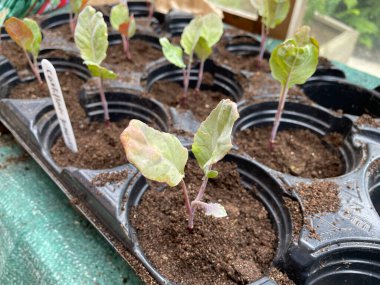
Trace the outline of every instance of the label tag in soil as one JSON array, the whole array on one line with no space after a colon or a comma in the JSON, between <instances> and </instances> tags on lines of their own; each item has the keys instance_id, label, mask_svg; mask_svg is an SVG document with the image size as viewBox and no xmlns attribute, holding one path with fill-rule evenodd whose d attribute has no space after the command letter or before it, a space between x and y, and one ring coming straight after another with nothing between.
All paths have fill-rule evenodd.
<instances>
[{"instance_id":1,"label":"label tag in soil","mask_svg":"<svg viewBox=\"0 0 380 285\"><path fill-rule=\"evenodd\" d=\"M49 90L52 99L59 123L65 144L73 152L77 154L78 150L73 130L71 123L65 103L56 71L53 65L47 59L43 59L41 63L42 67Z\"/></svg>"}]
</instances>

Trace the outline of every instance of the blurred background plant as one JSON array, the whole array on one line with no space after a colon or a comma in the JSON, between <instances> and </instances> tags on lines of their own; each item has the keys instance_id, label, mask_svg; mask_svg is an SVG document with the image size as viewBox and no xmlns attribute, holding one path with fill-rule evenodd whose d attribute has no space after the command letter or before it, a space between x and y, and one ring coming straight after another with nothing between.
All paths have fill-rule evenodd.
<instances>
[{"instance_id":1,"label":"blurred background plant","mask_svg":"<svg viewBox=\"0 0 380 285\"><path fill-rule=\"evenodd\" d=\"M311 23L315 11L321 14L330 16L348 25L360 32L359 43L370 49L371 49L375 46L379 46L380 42L380 34L379 30L380 24L380 1L378 0L309 0L305 16L305 23Z\"/></svg>"}]
</instances>

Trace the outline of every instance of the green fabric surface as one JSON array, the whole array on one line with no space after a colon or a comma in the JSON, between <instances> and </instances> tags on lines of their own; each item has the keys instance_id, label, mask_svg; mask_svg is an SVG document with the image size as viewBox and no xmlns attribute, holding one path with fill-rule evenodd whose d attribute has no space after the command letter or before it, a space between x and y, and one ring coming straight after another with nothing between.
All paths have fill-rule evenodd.
<instances>
[{"instance_id":1,"label":"green fabric surface","mask_svg":"<svg viewBox=\"0 0 380 285\"><path fill-rule=\"evenodd\" d=\"M87 221L73 209L67 199L38 165L30 157L23 161L13 161L8 159L21 156L24 152L9 135L1 135L0 140L0 284L136 284L143 284L131 269L117 253ZM348 79L365 87L372 88L380 85L380 78L373 77L357 71L340 64L336 64L345 71ZM272 48L278 41L270 40L269 43Z\"/></svg>"},{"instance_id":2,"label":"green fabric surface","mask_svg":"<svg viewBox=\"0 0 380 285\"><path fill-rule=\"evenodd\" d=\"M52 181L36 163L29 157L24 157L25 153L9 135L1 135L0 140L0 284L126 284L135 285L142 283L127 264L94 228L79 214L73 209L67 199Z\"/></svg>"}]
</instances>

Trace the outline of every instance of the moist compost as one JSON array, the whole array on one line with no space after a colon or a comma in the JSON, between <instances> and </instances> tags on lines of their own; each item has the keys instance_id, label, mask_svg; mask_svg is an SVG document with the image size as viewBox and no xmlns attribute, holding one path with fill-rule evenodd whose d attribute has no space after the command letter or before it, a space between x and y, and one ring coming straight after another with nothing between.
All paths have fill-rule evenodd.
<instances>
[{"instance_id":1,"label":"moist compost","mask_svg":"<svg viewBox=\"0 0 380 285\"><path fill-rule=\"evenodd\" d=\"M183 95L183 87L176 83L168 81L159 81L154 84L149 92L148 96L160 101L165 104L172 107L176 107L179 109L187 109L191 110L193 114L196 118L203 121L222 99L232 99L221 92L217 92L210 90L201 89L198 94L194 89L189 89L187 98L184 104L180 105L180 101Z\"/></svg>"},{"instance_id":2,"label":"moist compost","mask_svg":"<svg viewBox=\"0 0 380 285\"><path fill-rule=\"evenodd\" d=\"M41 86L37 80L32 81L18 84L11 88L10 91L9 98L16 99L34 99L46 97L50 97L49 89L45 80ZM74 74L69 72L61 72L57 74L66 103L69 109L73 105L73 101L79 102L79 92L81 88L85 81Z\"/></svg>"},{"instance_id":3,"label":"moist compost","mask_svg":"<svg viewBox=\"0 0 380 285\"><path fill-rule=\"evenodd\" d=\"M205 215L200 211L196 212L193 231L189 232L187 225L187 218L182 194L178 186L174 189L166 188L162 191L155 189L148 190L143 196L139 206L132 209L131 216L132 222L137 232L139 242L148 258L163 275L170 280L182 284L247 284L263 276L268 270L275 255L277 244L277 236L273 227L268 213L263 205L254 196L255 189L249 192L242 186L236 164L221 162L214 167L220 172L218 178L211 180L207 188L204 201L217 202L221 203L226 209L229 217L221 218L215 218ZM187 163L185 181L188 187L190 198L194 198L200 185L203 173L193 159Z\"/></svg>"},{"instance_id":4,"label":"moist compost","mask_svg":"<svg viewBox=\"0 0 380 285\"><path fill-rule=\"evenodd\" d=\"M126 158L125 153L119 139L121 132L128 126L129 120L125 119L118 122L111 122L108 128L104 122L89 122L87 119L79 122L73 122L73 127L78 147L78 153L71 152L66 146L62 137L58 138L58 139L51 149L51 154L56 163L62 167L69 166L74 166L79 168L92 169L102 169L115 167L126 163Z\"/></svg>"},{"instance_id":5,"label":"moist compost","mask_svg":"<svg viewBox=\"0 0 380 285\"><path fill-rule=\"evenodd\" d=\"M130 82L131 80L132 73L143 72L148 63L150 63L162 57L162 51L158 49L153 47L151 43L141 40L132 38L129 42L129 50L131 54L131 60L128 60L124 52L122 44L109 45L107 52L107 57L104 62L104 66L110 69L118 74L118 79L123 81ZM139 84L139 80L137 83Z\"/></svg>"},{"instance_id":6,"label":"moist compost","mask_svg":"<svg viewBox=\"0 0 380 285\"><path fill-rule=\"evenodd\" d=\"M263 128L246 129L235 134L235 142L241 151L243 151L259 162L271 168L281 172L307 178L320 178L335 177L344 173L345 169L344 161L338 147L343 141L343 137L335 132L324 137L320 137L308 130L303 129L285 130L277 132L276 142L272 152L269 148L269 139L272 126L262 127Z\"/></svg>"},{"instance_id":7,"label":"moist compost","mask_svg":"<svg viewBox=\"0 0 380 285\"><path fill-rule=\"evenodd\" d=\"M259 71L252 74L249 80L251 84L248 89L245 90L244 98L250 102L258 102L271 100L275 97L279 97L281 89L280 83L274 79L271 75L264 72ZM310 100L298 86L294 86L289 89L287 98L296 101L301 101L304 103L311 102Z\"/></svg>"},{"instance_id":8,"label":"moist compost","mask_svg":"<svg viewBox=\"0 0 380 285\"><path fill-rule=\"evenodd\" d=\"M297 242L299 238L299 236L303 226L303 217L302 210L298 201L292 200L291 198L287 197L283 197L286 207L289 209L291 217L292 225L292 241Z\"/></svg>"},{"instance_id":9,"label":"moist compost","mask_svg":"<svg viewBox=\"0 0 380 285\"><path fill-rule=\"evenodd\" d=\"M274 267L272 267L269 272L269 276L272 280L276 281L277 285L295 285L295 284L286 274L282 272L278 269Z\"/></svg>"},{"instance_id":10,"label":"moist compost","mask_svg":"<svg viewBox=\"0 0 380 285\"><path fill-rule=\"evenodd\" d=\"M227 50L225 45L218 45L215 53L212 57L218 62L227 65L231 68L236 71L244 70L251 71L260 71L265 73L269 73L271 72L268 60L266 59L260 60L258 55L254 55L250 54L245 55L231 52Z\"/></svg>"},{"instance_id":11,"label":"moist compost","mask_svg":"<svg viewBox=\"0 0 380 285\"><path fill-rule=\"evenodd\" d=\"M95 176L91 181L93 185L98 187L102 187L108 184L117 184L121 182L127 178L129 174L129 170L123 170L121 171L117 171L111 172L101 173Z\"/></svg>"},{"instance_id":12,"label":"moist compost","mask_svg":"<svg viewBox=\"0 0 380 285\"><path fill-rule=\"evenodd\" d=\"M49 30L51 37L60 37L70 42L74 42L74 39L70 28L70 24L68 22L67 24L63 24L57 27L56 27L49 29Z\"/></svg>"},{"instance_id":13,"label":"moist compost","mask_svg":"<svg viewBox=\"0 0 380 285\"><path fill-rule=\"evenodd\" d=\"M366 125L375 128L379 128L380 126L380 122L376 120L376 119L371 116L367 114L363 114L356 120L356 124L359 126L364 126Z\"/></svg>"}]
</instances>

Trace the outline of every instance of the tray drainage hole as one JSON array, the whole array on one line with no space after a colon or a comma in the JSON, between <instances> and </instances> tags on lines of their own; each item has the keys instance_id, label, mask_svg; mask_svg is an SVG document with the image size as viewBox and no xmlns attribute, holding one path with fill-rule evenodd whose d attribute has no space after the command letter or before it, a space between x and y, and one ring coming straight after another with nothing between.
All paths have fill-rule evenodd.
<instances>
[{"instance_id":1,"label":"tray drainage hole","mask_svg":"<svg viewBox=\"0 0 380 285\"><path fill-rule=\"evenodd\" d=\"M380 214L380 159L375 160L377 161L372 162L368 169L368 170L370 174L369 176L368 187L372 203L376 210L379 216Z\"/></svg>"}]
</instances>

